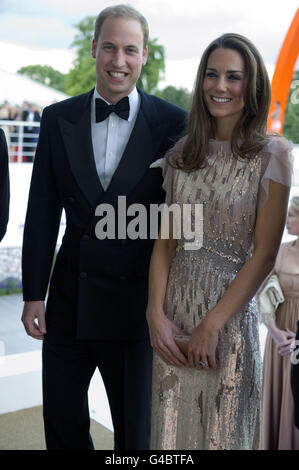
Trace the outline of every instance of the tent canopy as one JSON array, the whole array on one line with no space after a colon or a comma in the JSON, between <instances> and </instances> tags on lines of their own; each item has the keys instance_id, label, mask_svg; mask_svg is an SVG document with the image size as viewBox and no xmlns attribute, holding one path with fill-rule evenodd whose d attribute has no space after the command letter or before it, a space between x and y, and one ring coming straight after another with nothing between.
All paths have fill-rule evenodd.
<instances>
[{"instance_id":1,"label":"tent canopy","mask_svg":"<svg viewBox=\"0 0 299 470\"><path fill-rule=\"evenodd\" d=\"M21 105L25 101L34 103L38 106L44 107L54 102L63 100L69 97L68 95L49 87L32 80L29 78L23 75L15 73L11 73L0 69L0 104L2 104L5 100L14 105Z\"/></svg>"}]
</instances>

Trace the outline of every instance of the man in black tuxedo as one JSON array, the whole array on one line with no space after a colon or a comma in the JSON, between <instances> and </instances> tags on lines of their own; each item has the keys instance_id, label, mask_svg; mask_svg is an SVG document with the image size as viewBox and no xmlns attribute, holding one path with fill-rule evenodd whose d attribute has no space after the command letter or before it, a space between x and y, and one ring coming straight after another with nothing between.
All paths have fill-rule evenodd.
<instances>
[{"instance_id":1,"label":"man in black tuxedo","mask_svg":"<svg viewBox=\"0 0 299 470\"><path fill-rule=\"evenodd\" d=\"M25 304L22 319L28 334L43 340L43 393L46 440L48 449L93 449L90 433L87 394L90 380L96 368L100 370L107 392L114 427L115 449L145 449L149 448L151 391L151 369L152 355L145 315L147 296L148 271L153 242L149 237L132 239L123 234L122 216L118 210L119 196L126 197L126 207L139 203L149 211L150 205L164 202L165 194L161 187L162 177L160 168L149 168L152 162L163 156L184 130L186 113L179 108L136 89L136 83L147 57L148 28L145 18L132 8L121 5L105 9L97 18L91 56L95 57L97 79L96 88L87 93L50 106L44 109L41 123L40 136L34 164L24 233L23 256L23 287ZM115 209L116 231L116 239L98 239L95 228L100 219L94 211L102 203ZM58 232L62 207L66 213L67 226L52 275L45 315L44 304Z\"/></svg>"},{"instance_id":2,"label":"man in black tuxedo","mask_svg":"<svg viewBox=\"0 0 299 470\"><path fill-rule=\"evenodd\" d=\"M25 162L33 162L33 155L35 148L33 144L37 139L35 135L39 133L39 128L34 126L24 126L24 133L25 135L23 141L23 151L26 152L31 153L31 155L25 155ZM30 103L27 109L26 107L22 113L22 120L25 121L36 122L40 122L40 115L35 105Z\"/></svg>"},{"instance_id":3,"label":"man in black tuxedo","mask_svg":"<svg viewBox=\"0 0 299 470\"><path fill-rule=\"evenodd\" d=\"M0 241L2 240L6 232L7 225L8 221L9 211L9 195L10 197L8 162L8 150L4 132L0 127Z\"/></svg>"}]
</instances>

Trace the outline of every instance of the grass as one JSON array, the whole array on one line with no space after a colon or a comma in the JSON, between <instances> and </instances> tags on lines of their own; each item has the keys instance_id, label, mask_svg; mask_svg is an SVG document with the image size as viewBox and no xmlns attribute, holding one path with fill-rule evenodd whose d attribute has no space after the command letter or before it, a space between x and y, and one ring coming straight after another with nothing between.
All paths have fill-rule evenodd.
<instances>
[{"instance_id":1,"label":"grass","mask_svg":"<svg viewBox=\"0 0 299 470\"><path fill-rule=\"evenodd\" d=\"M0 282L0 296L18 294L22 293L22 283L19 279L13 278L7 278Z\"/></svg>"}]
</instances>

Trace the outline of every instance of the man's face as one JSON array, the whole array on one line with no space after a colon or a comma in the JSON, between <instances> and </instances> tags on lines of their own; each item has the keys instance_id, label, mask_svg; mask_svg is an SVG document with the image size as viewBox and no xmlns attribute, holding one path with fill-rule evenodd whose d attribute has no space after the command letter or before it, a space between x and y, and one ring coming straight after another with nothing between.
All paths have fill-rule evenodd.
<instances>
[{"instance_id":1,"label":"man's face","mask_svg":"<svg viewBox=\"0 0 299 470\"><path fill-rule=\"evenodd\" d=\"M97 43L93 39L92 48L92 57L96 59L97 89L101 96L111 103L115 103L127 95L133 90L140 75L142 66L146 63L147 55L147 49L143 49L143 33L141 25L138 20L132 19L118 18L108 17L103 23Z\"/></svg>"}]
</instances>

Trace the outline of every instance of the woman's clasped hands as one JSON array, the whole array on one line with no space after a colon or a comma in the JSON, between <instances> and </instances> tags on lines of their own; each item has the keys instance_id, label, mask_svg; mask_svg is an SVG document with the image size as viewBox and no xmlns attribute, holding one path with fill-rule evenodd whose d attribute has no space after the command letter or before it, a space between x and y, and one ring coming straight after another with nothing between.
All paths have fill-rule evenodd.
<instances>
[{"instance_id":1,"label":"woman's clasped hands","mask_svg":"<svg viewBox=\"0 0 299 470\"><path fill-rule=\"evenodd\" d=\"M198 326L193 329L188 346L188 358L181 352L175 341L175 335L184 335L185 333L166 317L164 312L152 314L148 311L147 314L147 320L148 320L151 344L156 353L163 359L166 364L178 367L190 367L200 369L215 369L218 367L216 357L216 350L218 342L218 328L206 317Z\"/></svg>"}]
</instances>

